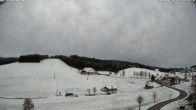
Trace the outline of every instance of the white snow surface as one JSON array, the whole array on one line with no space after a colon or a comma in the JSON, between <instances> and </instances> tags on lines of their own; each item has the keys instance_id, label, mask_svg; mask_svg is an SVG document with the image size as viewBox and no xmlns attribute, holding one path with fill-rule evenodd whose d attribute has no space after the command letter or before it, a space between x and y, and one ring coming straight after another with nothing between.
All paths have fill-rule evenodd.
<instances>
[{"instance_id":1,"label":"white snow surface","mask_svg":"<svg viewBox=\"0 0 196 110\"><path fill-rule=\"evenodd\" d=\"M155 83L150 83L156 88L147 90L143 88L146 83L150 79L146 78L133 78L133 71L144 71L151 72L151 74L157 74L157 72L150 70L138 68L131 68L125 69L125 77L118 75L122 73L122 71L120 71L117 76L113 75L112 76L98 75L81 75L78 69L73 68L58 59L46 59L39 63L14 63L1 66L0 67L0 110L22 110L23 99L13 99L16 98L25 98L27 97L32 98L33 101L37 110L117 110L126 110L126 108L131 107L137 109L138 103L137 105L136 99L139 95L143 95L144 99L143 107L154 104L153 102L152 93L156 92L158 95L156 102L166 100L170 98L170 93L174 97L178 96L179 93L173 90L169 89L165 87L161 87ZM100 89L105 86L114 86L118 88L117 94L107 95L103 95ZM93 86L97 88L97 92L95 96L84 96L87 92L87 88L91 88L91 94ZM64 98L65 92L69 92L80 95L78 97L70 97ZM61 92L62 96L56 96L56 91ZM2 99L4 98L12 98L10 99ZM159 74L165 74L160 72Z\"/></svg>"}]
</instances>

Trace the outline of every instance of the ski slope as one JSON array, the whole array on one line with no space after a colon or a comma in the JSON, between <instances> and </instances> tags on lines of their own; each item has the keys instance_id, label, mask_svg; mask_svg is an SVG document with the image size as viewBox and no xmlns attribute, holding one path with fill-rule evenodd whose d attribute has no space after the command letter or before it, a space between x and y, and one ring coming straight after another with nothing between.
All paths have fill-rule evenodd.
<instances>
[{"instance_id":1,"label":"ski slope","mask_svg":"<svg viewBox=\"0 0 196 110\"><path fill-rule=\"evenodd\" d=\"M22 110L23 99L16 99L19 98L27 98L25 97L33 98L33 101L37 110L60 110L64 109L69 110L107 110L120 109L124 110L129 107L137 108L137 102L135 101L137 96L142 95L145 99L143 108L144 107L154 103L153 102L152 94L154 91L158 93L157 102L168 99L171 97L176 97L179 93L175 91L164 87L161 87L157 84L151 83L155 88L150 90L146 90L143 88L146 83L149 79L147 78L130 78L134 71L143 71L145 69L136 68L138 69L130 68L125 70L126 76L125 78L118 75L122 72L120 71L117 76L93 75L88 76L86 75L81 75L78 69L73 68L58 59L46 59L39 63L14 63L6 65L0 66L0 109L17 110ZM105 86L114 86L118 88L117 94L109 95L105 95L99 90ZM93 96L84 96L87 92L87 88L93 89L92 88L97 87L97 95ZM80 96L78 97L72 97L64 98L65 92L71 92ZM61 92L62 96L56 96L56 91ZM146 71L151 71L152 74L158 74L150 70L145 70Z\"/></svg>"}]
</instances>

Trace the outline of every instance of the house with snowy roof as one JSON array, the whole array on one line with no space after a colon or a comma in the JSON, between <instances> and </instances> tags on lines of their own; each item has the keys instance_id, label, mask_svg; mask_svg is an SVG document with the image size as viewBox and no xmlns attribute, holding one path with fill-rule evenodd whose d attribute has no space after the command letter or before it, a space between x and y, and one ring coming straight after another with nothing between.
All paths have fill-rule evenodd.
<instances>
[{"instance_id":1,"label":"house with snowy roof","mask_svg":"<svg viewBox=\"0 0 196 110\"><path fill-rule=\"evenodd\" d=\"M85 68L81 71L82 76L83 75L98 75L99 73L97 71L92 68L88 67L87 67Z\"/></svg>"},{"instance_id":2,"label":"house with snowy roof","mask_svg":"<svg viewBox=\"0 0 196 110\"><path fill-rule=\"evenodd\" d=\"M196 65L194 66L192 66L191 69L192 72L196 72Z\"/></svg>"},{"instance_id":3,"label":"house with snowy roof","mask_svg":"<svg viewBox=\"0 0 196 110\"><path fill-rule=\"evenodd\" d=\"M117 87L113 86L106 86L100 89L100 91L106 92L108 94L113 94L117 92L118 91Z\"/></svg>"}]
</instances>

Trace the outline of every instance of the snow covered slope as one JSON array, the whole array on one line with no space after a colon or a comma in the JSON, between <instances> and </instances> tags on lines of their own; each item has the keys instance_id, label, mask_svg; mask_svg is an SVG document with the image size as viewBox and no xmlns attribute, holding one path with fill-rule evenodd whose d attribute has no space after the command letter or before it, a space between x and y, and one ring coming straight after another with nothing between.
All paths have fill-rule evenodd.
<instances>
[{"instance_id":1,"label":"snow covered slope","mask_svg":"<svg viewBox=\"0 0 196 110\"><path fill-rule=\"evenodd\" d=\"M168 99L170 94L174 97L178 95L175 91L162 87L156 84L153 84L156 88L149 90L144 90L143 88L146 83L149 79L147 78L131 78L128 76L134 72L130 69L125 70L127 77L114 76L96 75L81 75L78 70L67 65L58 59L48 59L43 61L40 63L14 63L6 65L0 66L0 109L18 109L18 110L22 109L23 100L14 98L23 98L28 97L33 98L33 101L35 104L36 109L43 110L60 110L64 109L69 110L101 110L120 109L124 109L128 107L137 107L137 104L135 100L138 95L143 95L145 99L144 104L147 105L153 103L152 94L156 90L158 95L157 101ZM105 86L114 86L118 88L117 94L109 95L102 95L103 93L99 90ZM97 88L97 96L85 96L87 88L89 88L92 90L93 86ZM65 92L71 92L79 95L79 97L71 98L70 97L66 98L64 96ZM62 96L56 96L56 91L61 92ZM138 71L143 69L136 68ZM10 99L4 99L6 98L12 98Z\"/></svg>"}]
</instances>

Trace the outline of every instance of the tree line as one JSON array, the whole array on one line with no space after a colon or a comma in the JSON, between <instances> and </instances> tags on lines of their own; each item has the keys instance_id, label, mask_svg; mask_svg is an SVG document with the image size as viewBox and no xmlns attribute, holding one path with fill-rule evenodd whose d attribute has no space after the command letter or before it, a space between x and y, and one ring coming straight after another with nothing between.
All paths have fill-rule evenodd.
<instances>
[{"instance_id":1,"label":"tree line","mask_svg":"<svg viewBox=\"0 0 196 110\"><path fill-rule=\"evenodd\" d=\"M81 57L76 55L70 55L70 57L61 55L57 55L55 56L50 57L52 58L56 58L60 59L70 66L80 69L82 69L86 67L91 67L98 71L106 71L119 72L117 71L121 70L125 68L128 68L130 65L130 63L126 62L111 60L103 60L92 58L85 57Z\"/></svg>"},{"instance_id":2,"label":"tree line","mask_svg":"<svg viewBox=\"0 0 196 110\"><path fill-rule=\"evenodd\" d=\"M159 71L164 72L169 72L174 70L178 70L181 68L163 68L152 66L145 65L137 63L128 62L126 61L108 60L104 60L93 58L85 57L76 55L72 55L68 56L60 55L50 56L50 57L47 55L31 54L29 55L22 55L18 58L0 58L0 65L5 64L16 62L39 62L42 60L49 58L56 58L60 59L64 62L68 64L70 66L80 69L82 69L86 67L91 67L98 71L106 71L117 72L124 69L134 67L138 68L142 68L152 70L159 69Z\"/></svg>"},{"instance_id":3,"label":"tree line","mask_svg":"<svg viewBox=\"0 0 196 110\"><path fill-rule=\"evenodd\" d=\"M190 67L192 68L196 67L196 65L194 65L192 66Z\"/></svg>"},{"instance_id":4,"label":"tree line","mask_svg":"<svg viewBox=\"0 0 196 110\"><path fill-rule=\"evenodd\" d=\"M9 58L4 57L0 57L0 65L2 65L16 62L18 61L18 58L12 57L7 57Z\"/></svg>"},{"instance_id":5,"label":"tree line","mask_svg":"<svg viewBox=\"0 0 196 110\"><path fill-rule=\"evenodd\" d=\"M4 1L0 1L0 5L6 2Z\"/></svg>"},{"instance_id":6,"label":"tree line","mask_svg":"<svg viewBox=\"0 0 196 110\"><path fill-rule=\"evenodd\" d=\"M33 54L31 55L23 55L19 57L19 62L38 62L38 63L42 60L49 58L49 57L50 56L46 55Z\"/></svg>"},{"instance_id":7,"label":"tree line","mask_svg":"<svg viewBox=\"0 0 196 110\"><path fill-rule=\"evenodd\" d=\"M80 69L82 69L86 67L91 67L98 71L106 71L119 72L117 71L132 67L141 68L147 69L154 70L157 68L159 68L160 71L164 72L168 72L172 70L176 70L178 68L162 68L151 66L149 66L137 63L133 63L124 61L110 60L104 60L93 58L86 57L75 55L71 55L68 57L69 56L59 55L54 55L56 56L51 56L51 58L56 58L60 59L70 66Z\"/></svg>"}]
</instances>

